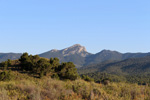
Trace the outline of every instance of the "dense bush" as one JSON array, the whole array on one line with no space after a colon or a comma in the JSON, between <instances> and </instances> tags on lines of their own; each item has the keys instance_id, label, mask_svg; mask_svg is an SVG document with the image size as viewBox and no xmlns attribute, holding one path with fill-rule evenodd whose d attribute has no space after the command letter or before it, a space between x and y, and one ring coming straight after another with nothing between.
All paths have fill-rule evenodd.
<instances>
[{"instance_id":1,"label":"dense bush","mask_svg":"<svg viewBox=\"0 0 150 100\"><path fill-rule=\"evenodd\" d=\"M7 70L9 66L10 68L11 66L11 60L9 58L8 60L1 63L0 64L1 69L3 70Z\"/></svg>"},{"instance_id":2,"label":"dense bush","mask_svg":"<svg viewBox=\"0 0 150 100\"><path fill-rule=\"evenodd\" d=\"M28 53L24 53L20 58L19 60L20 62L20 66L21 70L30 71L34 71L36 69L37 63L40 59L41 58L37 55L33 56L32 55L28 55Z\"/></svg>"},{"instance_id":3,"label":"dense bush","mask_svg":"<svg viewBox=\"0 0 150 100\"><path fill-rule=\"evenodd\" d=\"M59 70L58 74L61 79L68 79L73 80L77 79L78 75L77 72L77 68L76 70L75 65L71 62L67 62L69 63L62 63L58 68L58 72Z\"/></svg>"},{"instance_id":4,"label":"dense bush","mask_svg":"<svg viewBox=\"0 0 150 100\"><path fill-rule=\"evenodd\" d=\"M12 79L13 79L13 74L12 76L11 71L4 71L0 73L0 81L8 81Z\"/></svg>"},{"instance_id":5,"label":"dense bush","mask_svg":"<svg viewBox=\"0 0 150 100\"><path fill-rule=\"evenodd\" d=\"M94 79L89 77L88 75L81 75L81 78L84 80L89 82L94 81Z\"/></svg>"},{"instance_id":6,"label":"dense bush","mask_svg":"<svg viewBox=\"0 0 150 100\"><path fill-rule=\"evenodd\" d=\"M57 58L51 58L49 59L41 58L37 55L33 56L32 55L28 55L28 53L24 53L19 60L20 62L20 66L21 68L19 69L24 70L28 72L32 72L31 73L39 75L39 77L46 76L51 76L52 78L63 79L68 79L73 80L77 79L78 75L77 73L77 69L76 69L74 64L72 62L68 62L60 64L59 59Z\"/></svg>"}]
</instances>

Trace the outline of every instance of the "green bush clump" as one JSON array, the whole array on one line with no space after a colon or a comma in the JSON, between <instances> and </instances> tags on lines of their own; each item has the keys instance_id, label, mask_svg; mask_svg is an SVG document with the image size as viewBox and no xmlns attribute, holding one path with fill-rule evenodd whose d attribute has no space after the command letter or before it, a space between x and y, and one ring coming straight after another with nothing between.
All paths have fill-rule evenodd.
<instances>
[{"instance_id":1,"label":"green bush clump","mask_svg":"<svg viewBox=\"0 0 150 100\"><path fill-rule=\"evenodd\" d=\"M89 77L90 76L84 75L83 75L80 77L84 80L89 82L94 81L94 79Z\"/></svg>"},{"instance_id":2,"label":"green bush clump","mask_svg":"<svg viewBox=\"0 0 150 100\"><path fill-rule=\"evenodd\" d=\"M13 78L13 74L12 76L11 71L4 71L0 73L0 81L9 81Z\"/></svg>"},{"instance_id":3,"label":"green bush clump","mask_svg":"<svg viewBox=\"0 0 150 100\"><path fill-rule=\"evenodd\" d=\"M60 79L58 75L59 74L54 73L51 77L52 78L60 80L58 79Z\"/></svg>"},{"instance_id":4,"label":"green bush clump","mask_svg":"<svg viewBox=\"0 0 150 100\"><path fill-rule=\"evenodd\" d=\"M77 69L76 69L74 64L72 62L68 62L66 63L62 63L58 68L59 71L58 74L61 79L67 79L72 80L76 80L78 77Z\"/></svg>"}]
</instances>

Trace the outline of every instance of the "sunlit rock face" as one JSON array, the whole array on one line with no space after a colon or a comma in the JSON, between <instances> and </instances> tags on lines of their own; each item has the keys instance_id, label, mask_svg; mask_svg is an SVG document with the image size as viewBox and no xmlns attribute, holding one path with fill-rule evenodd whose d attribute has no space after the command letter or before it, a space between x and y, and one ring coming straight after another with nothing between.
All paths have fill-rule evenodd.
<instances>
[{"instance_id":1,"label":"sunlit rock face","mask_svg":"<svg viewBox=\"0 0 150 100\"><path fill-rule=\"evenodd\" d=\"M85 57L90 54L87 52L85 47L80 45L81 44L76 44L72 46L64 49L63 48L62 53L65 57L66 56L77 54L82 55L80 56Z\"/></svg>"}]
</instances>

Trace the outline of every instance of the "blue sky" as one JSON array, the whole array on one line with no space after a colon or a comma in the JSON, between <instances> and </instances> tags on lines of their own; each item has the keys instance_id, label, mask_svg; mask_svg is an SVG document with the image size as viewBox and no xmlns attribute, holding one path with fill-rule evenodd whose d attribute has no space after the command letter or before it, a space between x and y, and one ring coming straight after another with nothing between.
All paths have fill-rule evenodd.
<instances>
[{"instance_id":1,"label":"blue sky","mask_svg":"<svg viewBox=\"0 0 150 100\"><path fill-rule=\"evenodd\" d=\"M88 52L94 53L98 52L104 49L116 50L120 52L150 52L150 5L150 0L0 0L0 52L18 52L16 53L28 52L31 54L37 54L54 49L62 49L78 43L86 47Z\"/></svg>"}]
</instances>

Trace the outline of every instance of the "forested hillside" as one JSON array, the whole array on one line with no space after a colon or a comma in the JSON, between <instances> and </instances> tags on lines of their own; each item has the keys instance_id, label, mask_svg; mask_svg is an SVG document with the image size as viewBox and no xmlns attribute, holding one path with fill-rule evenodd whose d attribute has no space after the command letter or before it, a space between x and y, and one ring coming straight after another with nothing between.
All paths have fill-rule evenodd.
<instances>
[{"instance_id":1,"label":"forested hillside","mask_svg":"<svg viewBox=\"0 0 150 100\"><path fill-rule=\"evenodd\" d=\"M127 75L142 74L149 74L150 72L150 56L145 56L147 57L139 58L133 58L120 61L114 61L116 62L111 61L100 63L99 64L95 64L83 67L79 69L78 68L79 72L84 73L97 72L95 71L100 72L105 72L107 73L121 75L119 74L123 75Z\"/></svg>"},{"instance_id":2,"label":"forested hillside","mask_svg":"<svg viewBox=\"0 0 150 100\"><path fill-rule=\"evenodd\" d=\"M102 82L103 80L108 79L109 81L118 82L125 82L141 84L150 84L150 76L149 78L150 72L150 56L146 56L148 57L138 58L134 58L128 59L121 61L111 62L113 61L104 62L99 64L95 64L83 67L79 69L78 70L78 71L80 75L86 75L94 79L96 83L97 82Z\"/></svg>"}]
</instances>

